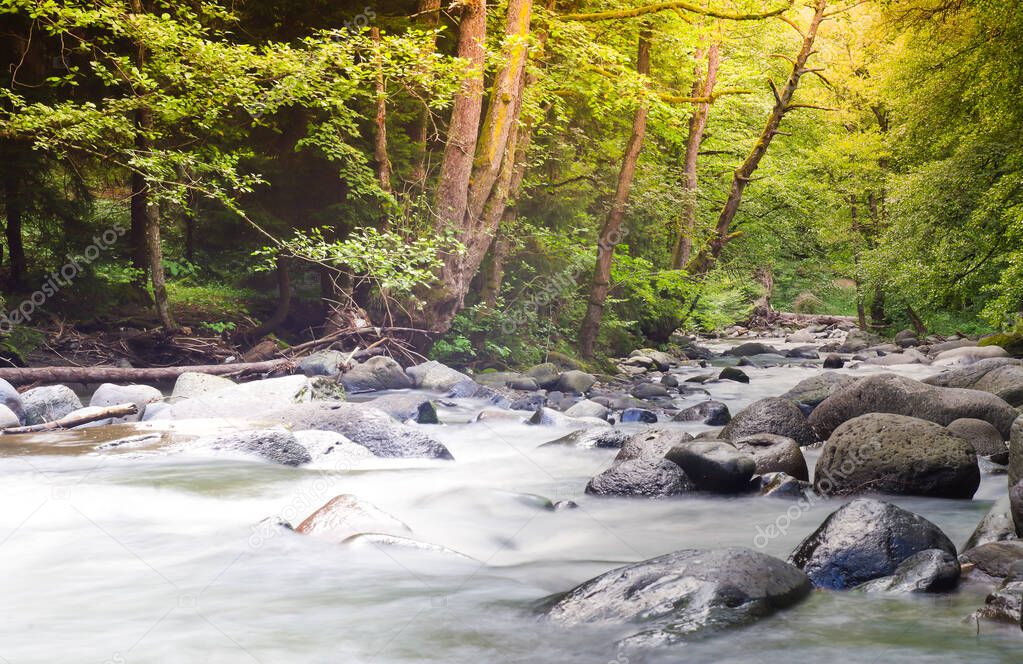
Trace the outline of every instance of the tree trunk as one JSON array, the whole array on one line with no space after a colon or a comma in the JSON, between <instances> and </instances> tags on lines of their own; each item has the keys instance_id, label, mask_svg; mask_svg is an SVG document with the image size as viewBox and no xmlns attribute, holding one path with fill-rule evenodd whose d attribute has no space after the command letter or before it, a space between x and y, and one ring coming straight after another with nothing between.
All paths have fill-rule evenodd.
<instances>
[{"instance_id":1,"label":"tree trunk","mask_svg":"<svg viewBox=\"0 0 1023 664\"><path fill-rule=\"evenodd\" d=\"M578 341L581 355L587 358L592 357L609 288L609 282L614 250L620 236L620 230L645 134L648 114L648 107L645 100L640 102L635 114L630 138L624 156L611 206L600 233L597 245L597 257L592 279L586 313L582 322ZM640 31L637 59L637 72L644 77L650 74L650 29L645 27Z\"/></svg>"},{"instance_id":2,"label":"tree trunk","mask_svg":"<svg viewBox=\"0 0 1023 664\"><path fill-rule=\"evenodd\" d=\"M912 306L906 304L906 312L917 335L921 339L927 335L928 331L926 326L915 311Z\"/></svg>"},{"instance_id":3,"label":"tree trunk","mask_svg":"<svg viewBox=\"0 0 1023 664\"><path fill-rule=\"evenodd\" d=\"M510 241L503 234L499 234L494 240L490 249L490 256L482 285L480 299L486 308L492 310L496 307L497 301L503 281L505 261L509 250Z\"/></svg>"},{"instance_id":4,"label":"tree trunk","mask_svg":"<svg viewBox=\"0 0 1023 664\"><path fill-rule=\"evenodd\" d=\"M871 327L875 329L882 329L888 326L888 321L885 314L885 294L881 285L877 284L874 288L874 293L870 309Z\"/></svg>"},{"instance_id":5,"label":"tree trunk","mask_svg":"<svg viewBox=\"0 0 1023 664\"><path fill-rule=\"evenodd\" d=\"M683 180L685 195L679 228L671 258L671 269L679 270L689 261L692 248L692 238L695 231L697 204L696 194L697 186L697 166L699 149L705 132L711 101L696 103L690 119L685 154ZM720 46L718 42L714 42L708 47L706 56L707 66L705 75L701 73L698 63L692 92L692 97L712 99L720 61Z\"/></svg>"},{"instance_id":6,"label":"tree trunk","mask_svg":"<svg viewBox=\"0 0 1023 664\"><path fill-rule=\"evenodd\" d=\"M132 265L136 272L133 282L134 287L141 301L151 301L146 286L149 280L149 264L146 238L148 197L145 179L141 173L132 172L131 176L130 225L129 235ZM141 137L136 137L136 146L140 149L144 147ZM136 125L140 121L137 116Z\"/></svg>"},{"instance_id":7,"label":"tree trunk","mask_svg":"<svg viewBox=\"0 0 1023 664\"><path fill-rule=\"evenodd\" d=\"M421 190L425 189L427 174L427 143L430 119L430 109L423 103L409 132L409 136L414 150L413 166L411 174L411 182ZM436 28L439 22L440 0L419 0L417 7L417 20L426 30L432 30Z\"/></svg>"},{"instance_id":8,"label":"tree trunk","mask_svg":"<svg viewBox=\"0 0 1023 664\"><path fill-rule=\"evenodd\" d=\"M391 178L391 166L388 158L386 124L386 90L381 49L381 37L379 28L373 27L371 31L371 36L378 50L376 57L377 76L376 83L376 107L374 145L374 158L376 162L377 174L381 189L388 193L392 193Z\"/></svg>"},{"instance_id":9,"label":"tree trunk","mask_svg":"<svg viewBox=\"0 0 1023 664\"><path fill-rule=\"evenodd\" d=\"M289 270L286 261L279 257L276 261L276 274L278 293L278 300L274 311L270 317L260 325L247 334L252 338L257 339L275 330L282 325L290 312L291 296L291 287Z\"/></svg>"},{"instance_id":10,"label":"tree trunk","mask_svg":"<svg viewBox=\"0 0 1023 664\"><path fill-rule=\"evenodd\" d=\"M143 194L146 198L146 244L149 261L150 276L152 285L154 305L162 326L166 331L175 331L179 328L170 311L163 266L159 213L158 207L148 201L148 191Z\"/></svg>"},{"instance_id":11,"label":"tree trunk","mask_svg":"<svg viewBox=\"0 0 1023 664\"><path fill-rule=\"evenodd\" d=\"M4 196L6 219L5 234L8 246L10 259L10 275L9 284L11 289L18 289L23 287L27 266L22 234L23 213L22 184L16 168L10 167L4 169Z\"/></svg>"},{"instance_id":12,"label":"tree trunk","mask_svg":"<svg viewBox=\"0 0 1023 664\"><path fill-rule=\"evenodd\" d=\"M687 263L686 270L690 275L702 275L710 271L727 242L735 236L730 233L730 226L740 206L744 191L774 137L785 114L793 108L792 101L802 76L806 71L806 61L814 53L813 48L819 26L824 19L827 4L826 0L815 0L813 17L805 34L801 48L793 62L791 73L784 87L780 92L771 84L776 100L763 131L750 154L734 173L729 194L719 216L714 235L706 247Z\"/></svg>"}]
</instances>

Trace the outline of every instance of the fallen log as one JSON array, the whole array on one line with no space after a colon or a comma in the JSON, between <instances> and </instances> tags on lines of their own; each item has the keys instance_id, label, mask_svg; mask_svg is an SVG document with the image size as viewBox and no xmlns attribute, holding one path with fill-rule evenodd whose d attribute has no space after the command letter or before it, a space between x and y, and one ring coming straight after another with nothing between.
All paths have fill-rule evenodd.
<instances>
[{"instance_id":1,"label":"fallen log","mask_svg":"<svg viewBox=\"0 0 1023 664\"><path fill-rule=\"evenodd\" d=\"M8 435L41 432L72 428L84 424L109 418L133 415L138 414L138 408L134 402L107 407L94 407L83 409L77 413L73 413L53 421L35 425L12 427L0 430L0 434Z\"/></svg>"},{"instance_id":2,"label":"fallen log","mask_svg":"<svg viewBox=\"0 0 1023 664\"><path fill-rule=\"evenodd\" d=\"M278 371L292 368L292 361L284 358L260 362L149 368L128 368L101 366L90 367L68 366L61 366L30 368L0 368L0 377L13 385L69 383L100 383L104 382L119 383L172 381L183 373L191 372L225 376L229 375Z\"/></svg>"}]
</instances>

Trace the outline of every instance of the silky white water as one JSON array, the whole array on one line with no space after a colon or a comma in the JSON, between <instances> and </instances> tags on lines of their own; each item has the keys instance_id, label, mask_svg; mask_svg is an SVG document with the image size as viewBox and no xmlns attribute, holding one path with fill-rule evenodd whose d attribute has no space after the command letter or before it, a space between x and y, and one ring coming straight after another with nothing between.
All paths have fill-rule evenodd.
<instances>
[{"instance_id":1,"label":"silky white water","mask_svg":"<svg viewBox=\"0 0 1023 664\"><path fill-rule=\"evenodd\" d=\"M540 662L709 661L1019 662L1023 644L1017 630L963 622L983 601L985 589L968 586L950 596L886 598L849 593L814 592L803 604L755 624L641 658L617 653L612 643L628 628L557 628L536 619L539 600L616 566L687 547L756 546L782 558L843 501L830 501L787 513L793 503L754 496L734 498L614 499L588 497L582 492L589 478L606 467L616 451L540 447L568 430L503 422L463 424L484 404L464 400L440 412L447 424L428 427L453 453L455 461L389 460L295 469L252 461L164 453L156 449L92 451L95 441L79 434L0 439L0 662ZM407 523L417 539L447 547L465 556L368 546L353 548L257 525L265 517L279 514L296 525L330 497L353 493ZM986 475L975 500L893 499L938 524L960 547L1004 486L1005 475ZM767 369L746 368L752 383L713 382L705 387L735 413L752 400L780 394L819 368L779 367ZM579 510L548 511L537 497L578 502ZM787 531L775 540L756 536L772 522ZM920 377L936 369L913 366L885 369ZM683 369L684 376L708 371Z\"/></svg>"}]
</instances>

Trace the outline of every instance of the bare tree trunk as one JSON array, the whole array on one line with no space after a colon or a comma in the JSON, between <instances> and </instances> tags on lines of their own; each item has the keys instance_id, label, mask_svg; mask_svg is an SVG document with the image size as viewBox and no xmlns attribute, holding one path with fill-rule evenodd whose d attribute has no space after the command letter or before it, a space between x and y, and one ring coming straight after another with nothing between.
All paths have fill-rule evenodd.
<instances>
[{"instance_id":1,"label":"bare tree trunk","mask_svg":"<svg viewBox=\"0 0 1023 664\"><path fill-rule=\"evenodd\" d=\"M805 34L802 45L793 63L789 78L780 92L771 84L776 100L765 126L756 144L744 162L734 172L730 192L716 224L715 234L706 247L700 250L686 265L686 271L692 275L701 275L710 271L727 242L735 236L730 233L730 226L740 206L744 191L774 137L785 114L794 107L792 100L802 76L806 71L806 61L814 53L813 48L819 26L825 17L827 0L815 0L813 17Z\"/></svg>"},{"instance_id":2,"label":"bare tree trunk","mask_svg":"<svg viewBox=\"0 0 1023 664\"><path fill-rule=\"evenodd\" d=\"M927 335L928 331L926 326L911 305L906 305L906 311L915 331L919 338L923 338Z\"/></svg>"},{"instance_id":3,"label":"bare tree trunk","mask_svg":"<svg viewBox=\"0 0 1023 664\"><path fill-rule=\"evenodd\" d=\"M17 169L9 164L5 171L3 178L6 221L5 234L9 250L10 260L10 275L9 284L11 289L18 289L23 285L27 268L27 264L22 235L23 211L22 184Z\"/></svg>"},{"instance_id":4,"label":"bare tree trunk","mask_svg":"<svg viewBox=\"0 0 1023 664\"><path fill-rule=\"evenodd\" d=\"M257 339L275 330L282 325L290 311L291 297L291 288L290 275L286 260L282 258L277 258L275 271L278 291L278 300L274 311L270 317L260 325L247 334L251 337Z\"/></svg>"},{"instance_id":5,"label":"bare tree trunk","mask_svg":"<svg viewBox=\"0 0 1023 664\"><path fill-rule=\"evenodd\" d=\"M705 74L701 73L701 67L698 63L692 93L693 98L705 98L709 101L696 103L690 119L685 154L683 180L685 195L679 228L671 259L671 269L680 269L689 261L692 249L692 239L696 225L697 198L696 200L698 153L705 131L718 70L720 61L720 44L715 41L708 47L706 55L707 66Z\"/></svg>"},{"instance_id":6,"label":"bare tree trunk","mask_svg":"<svg viewBox=\"0 0 1023 664\"><path fill-rule=\"evenodd\" d=\"M649 107L644 101L640 103L635 114L630 138L624 156L611 206L598 238L596 262L592 279L586 313L582 322L578 342L582 357L592 357L608 292L611 268L615 246L620 238L620 230L645 134ZM650 29L645 27L640 31L637 59L637 72L646 77L650 71Z\"/></svg>"},{"instance_id":7,"label":"bare tree trunk","mask_svg":"<svg viewBox=\"0 0 1023 664\"><path fill-rule=\"evenodd\" d=\"M413 168L411 174L411 180L420 190L425 189L427 174L426 162L428 153L427 145L430 117L430 110L424 103L409 132L410 137L414 150ZM439 22L440 0L419 0L417 7L417 21L427 29L435 29Z\"/></svg>"},{"instance_id":8,"label":"bare tree trunk","mask_svg":"<svg viewBox=\"0 0 1023 664\"><path fill-rule=\"evenodd\" d=\"M379 28L373 27L371 31L371 37L378 50L376 57L377 76L376 83L376 110L375 121L374 154L379 182L382 190L388 193L392 193L391 178L391 167L388 157L386 123L386 88L383 70L382 54L379 49L381 48L381 36Z\"/></svg>"},{"instance_id":9,"label":"bare tree trunk","mask_svg":"<svg viewBox=\"0 0 1023 664\"><path fill-rule=\"evenodd\" d=\"M885 294L883 288L880 284L876 284L874 288L874 293L870 309L871 327L877 329L882 329L888 326L888 322L885 312Z\"/></svg>"}]
</instances>

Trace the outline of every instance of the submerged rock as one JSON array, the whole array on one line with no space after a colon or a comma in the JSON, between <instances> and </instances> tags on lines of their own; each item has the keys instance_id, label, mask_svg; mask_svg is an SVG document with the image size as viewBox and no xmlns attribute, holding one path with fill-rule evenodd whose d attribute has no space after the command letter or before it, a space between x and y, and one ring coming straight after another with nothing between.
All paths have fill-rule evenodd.
<instances>
[{"instance_id":1,"label":"submerged rock","mask_svg":"<svg viewBox=\"0 0 1023 664\"><path fill-rule=\"evenodd\" d=\"M848 589L872 580L893 575L901 563L914 554L931 549L939 549L953 556L957 553L954 545L938 527L924 518L889 503L871 499L857 499L848 503L828 516L818 529L801 542L791 554L789 561L807 573L815 586L837 590Z\"/></svg>"},{"instance_id":2,"label":"submerged rock","mask_svg":"<svg viewBox=\"0 0 1023 664\"><path fill-rule=\"evenodd\" d=\"M764 354L777 354L778 350L771 346L760 342L746 342L725 351L725 355L740 357L745 357Z\"/></svg>"},{"instance_id":3,"label":"submerged rock","mask_svg":"<svg viewBox=\"0 0 1023 664\"><path fill-rule=\"evenodd\" d=\"M378 408L400 421L411 421L422 424L439 424L435 403L426 396L407 393L397 393L384 395L365 402L367 406Z\"/></svg>"},{"instance_id":4,"label":"submerged rock","mask_svg":"<svg viewBox=\"0 0 1023 664\"><path fill-rule=\"evenodd\" d=\"M971 498L979 486L980 473L975 452L967 442L934 423L906 416L883 413L870 413L847 421L835 430L824 446L817 464L814 481L815 489L824 494L846 494L869 491L884 493L949 498Z\"/></svg>"},{"instance_id":5,"label":"submerged rock","mask_svg":"<svg viewBox=\"0 0 1023 664\"><path fill-rule=\"evenodd\" d=\"M292 433L287 431L265 429L261 430L242 431L202 438L189 444L188 447L200 448L249 456L253 456L272 463L290 466L298 466L312 461L311 455Z\"/></svg>"},{"instance_id":6,"label":"submerged rock","mask_svg":"<svg viewBox=\"0 0 1023 664\"><path fill-rule=\"evenodd\" d=\"M1017 539L1011 511L1010 498L1006 496L996 501L974 530L964 546L964 550L973 548L980 545L992 542Z\"/></svg>"},{"instance_id":7,"label":"submerged rock","mask_svg":"<svg viewBox=\"0 0 1023 664\"><path fill-rule=\"evenodd\" d=\"M845 374L829 372L824 372L802 380L785 393L781 397L803 405L810 406L811 410L837 391L855 382L857 379Z\"/></svg>"},{"instance_id":8,"label":"submerged rock","mask_svg":"<svg viewBox=\"0 0 1023 664\"><path fill-rule=\"evenodd\" d=\"M606 448L615 449L620 448L630 439L631 434L618 429L616 428L597 428L577 430L552 441L543 444L542 447L553 446L569 446L583 449Z\"/></svg>"},{"instance_id":9,"label":"submerged rock","mask_svg":"<svg viewBox=\"0 0 1023 664\"><path fill-rule=\"evenodd\" d=\"M958 583L961 573L959 562L953 554L939 549L929 549L914 554L900 563L892 575L869 581L854 588L861 591L898 594L905 593L938 593L952 591Z\"/></svg>"},{"instance_id":10,"label":"submerged rock","mask_svg":"<svg viewBox=\"0 0 1023 664\"><path fill-rule=\"evenodd\" d=\"M647 430L627 437L614 461L622 461L640 458L647 458L662 459L675 446L684 444L694 438L688 433L678 429L662 428Z\"/></svg>"},{"instance_id":11,"label":"submerged rock","mask_svg":"<svg viewBox=\"0 0 1023 664\"><path fill-rule=\"evenodd\" d=\"M624 496L663 497L693 492L695 488L678 465L664 459L650 458L637 458L615 463L609 468L592 478L584 490L588 494L606 496Z\"/></svg>"},{"instance_id":12,"label":"submerged rock","mask_svg":"<svg viewBox=\"0 0 1023 664\"><path fill-rule=\"evenodd\" d=\"M722 439L731 440L757 434L768 433L792 438L800 446L812 445L817 440L807 422L807 418L793 401L778 397L771 397L754 402L734 416L721 433Z\"/></svg>"},{"instance_id":13,"label":"submerged rock","mask_svg":"<svg viewBox=\"0 0 1023 664\"><path fill-rule=\"evenodd\" d=\"M986 543L967 550L960 555L959 560L965 566L970 564L974 573L979 572L994 579L1001 580L1018 573L1023 574L1023 541L1012 540Z\"/></svg>"},{"instance_id":14,"label":"submerged rock","mask_svg":"<svg viewBox=\"0 0 1023 664\"><path fill-rule=\"evenodd\" d=\"M741 370L734 367L726 367L718 374L718 379L744 383L749 383L750 379L748 375Z\"/></svg>"},{"instance_id":15,"label":"submerged rock","mask_svg":"<svg viewBox=\"0 0 1023 664\"><path fill-rule=\"evenodd\" d=\"M717 493L738 493L748 491L756 468L755 461L748 455L741 452L731 445L723 441L694 441L673 447L664 457L679 466L699 490Z\"/></svg>"},{"instance_id":16,"label":"submerged rock","mask_svg":"<svg viewBox=\"0 0 1023 664\"><path fill-rule=\"evenodd\" d=\"M769 473L782 472L797 479L805 482L809 480L808 468L802 451L797 443L790 438L773 434L755 434L730 441L738 450L752 457L756 465L755 473L763 475Z\"/></svg>"},{"instance_id":17,"label":"submerged rock","mask_svg":"<svg viewBox=\"0 0 1023 664\"><path fill-rule=\"evenodd\" d=\"M646 409L634 407L629 407L622 411L620 418L621 423L657 423L658 419L657 415L651 411Z\"/></svg>"},{"instance_id":18,"label":"submerged rock","mask_svg":"<svg viewBox=\"0 0 1023 664\"><path fill-rule=\"evenodd\" d=\"M333 498L305 519L296 529L297 533L321 537L339 543L357 534L369 532L403 536L411 534L411 530L406 524L370 503L348 494L343 494Z\"/></svg>"},{"instance_id":19,"label":"submerged rock","mask_svg":"<svg viewBox=\"0 0 1023 664\"><path fill-rule=\"evenodd\" d=\"M54 385L35 388L26 391L20 395L24 407L25 425L33 425L53 421L65 416L83 406L75 392L65 385Z\"/></svg>"},{"instance_id":20,"label":"submerged rock","mask_svg":"<svg viewBox=\"0 0 1023 664\"><path fill-rule=\"evenodd\" d=\"M701 421L705 424L713 426L720 426L728 424L731 419L731 417L728 407L724 403L714 400L709 400L681 410L673 416L672 421Z\"/></svg>"},{"instance_id":21,"label":"submerged rock","mask_svg":"<svg viewBox=\"0 0 1023 664\"><path fill-rule=\"evenodd\" d=\"M783 561L749 549L737 548L708 550L686 549L612 570L583 583L559 598L545 611L546 619L565 626L588 624L636 624L636 631L624 641L626 645L639 646L673 644L723 629L744 625L796 604L810 592L811 584L804 573Z\"/></svg>"}]
</instances>

